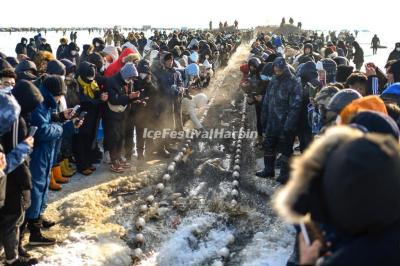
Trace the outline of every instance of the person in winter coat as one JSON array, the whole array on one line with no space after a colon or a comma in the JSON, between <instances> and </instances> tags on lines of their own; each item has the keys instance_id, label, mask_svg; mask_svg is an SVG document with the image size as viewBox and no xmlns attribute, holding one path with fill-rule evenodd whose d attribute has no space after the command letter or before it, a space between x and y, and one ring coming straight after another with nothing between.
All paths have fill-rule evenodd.
<instances>
[{"instance_id":1,"label":"person in winter coat","mask_svg":"<svg viewBox=\"0 0 400 266\"><path fill-rule=\"evenodd\" d=\"M33 61L35 64L37 69L37 73L39 76L47 72L47 66L48 62L54 60L55 58L53 54L47 51L39 51L35 56L33 59Z\"/></svg>"},{"instance_id":2,"label":"person in winter coat","mask_svg":"<svg viewBox=\"0 0 400 266\"><path fill-rule=\"evenodd\" d=\"M158 87L160 91L160 104L159 109L160 117L160 121L163 121L163 125L159 125L163 128L182 129L182 124L180 112L180 107L179 98L183 95L184 89L184 85L182 79L181 73L174 68L173 65L174 64L173 57L171 53L164 53L160 59L161 67L159 71L153 73L157 80Z\"/></svg>"},{"instance_id":3,"label":"person in winter coat","mask_svg":"<svg viewBox=\"0 0 400 266\"><path fill-rule=\"evenodd\" d=\"M395 46L394 50L390 53L388 58L387 61L395 60L399 60L400 58L400 42L397 42L395 45Z\"/></svg>"},{"instance_id":4,"label":"person in winter coat","mask_svg":"<svg viewBox=\"0 0 400 266\"><path fill-rule=\"evenodd\" d=\"M312 141L312 133L311 128L308 122L308 108L310 104L310 98L314 98L317 92L320 88L320 83L318 79L318 74L315 62L307 62L299 66L297 70L297 75L301 80L303 91L302 96L303 94L302 100L301 113L299 119L298 129L298 133L300 144L300 151L303 152Z\"/></svg>"},{"instance_id":5,"label":"person in winter coat","mask_svg":"<svg viewBox=\"0 0 400 266\"><path fill-rule=\"evenodd\" d=\"M22 232L25 228L25 224L21 225L24 219L26 209L29 207L31 199L31 188L32 190L31 174L28 161L25 161L22 165L17 168L13 172L8 175L7 190L7 194L4 208L1 212L9 214L21 214L20 223L15 224L18 228L21 224L20 230L16 229L17 238L19 236L18 255L24 257L31 257L22 246L22 240L23 236ZM30 81L22 80L17 82L17 83L11 92L21 107L21 112L18 124L18 134L14 134L18 137L18 142L20 142L27 138L31 112L41 103L43 102L43 98L38 88ZM9 139L13 138L10 133Z\"/></svg>"},{"instance_id":6,"label":"person in winter coat","mask_svg":"<svg viewBox=\"0 0 400 266\"><path fill-rule=\"evenodd\" d=\"M97 37L93 39L92 42L93 48L94 46L93 52L99 52L103 51L104 47L105 49L105 44L104 40L100 37Z\"/></svg>"},{"instance_id":7,"label":"person in winter coat","mask_svg":"<svg viewBox=\"0 0 400 266\"><path fill-rule=\"evenodd\" d=\"M93 53L94 48L93 46L89 44L87 44L83 45L83 47L82 52L79 59L79 62L87 61L89 55Z\"/></svg>"},{"instance_id":8,"label":"person in winter coat","mask_svg":"<svg viewBox=\"0 0 400 266\"><path fill-rule=\"evenodd\" d=\"M135 61L140 59L140 56L134 52L134 50L130 48L125 48L120 55L117 60L113 62L110 66L108 66L104 73L104 77L109 77L113 76L118 73L121 69L126 63Z\"/></svg>"},{"instance_id":9,"label":"person in winter coat","mask_svg":"<svg viewBox=\"0 0 400 266\"><path fill-rule=\"evenodd\" d=\"M67 53L66 51L68 48L68 39L66 37L62 37L60 40L60 44L57 49L56 53L56 57L58 60L62 59L62 55Z\"/></svg>"},{"instance_id":10,"label":"person in winter coat","mask_svg":"<svg viewBox=\"0 0 400 266\"><path fill-rule=\"evenodd\" d=\"M356 70L360 70L364 62L364 54L363 50L356 40L354 43L353 41L354 52L353 57L353 61L356 66Z\"/></svg>"},{"instance_id":11,"label":"person in winter coat","mask_svg":"<svg viewBox=\"0 0 400 266\"><path fill-rule=\"evenodd\" d=\"M17 76L17 81L22 79L32 81L36 80L38 77L37 68L34 62L29 60L24 60L17 65L15 69L15 72Z\"/></svg>"},{"instance_id":12,"label":"person in winter coat","mask_svg":"<svg viewBox=\"0 0 400 266\"><path fill-rule=\"evenodd\" d=\"M27 56L31 59L33 59L35 55L38 51L36 46L35 41L33 38L30 38L29 44L27 46Z\"/></svg>"},{"instance_id":13,"label":"person in winter coat","mask_svg":"<svg viewBox=\"0 0 400 266\"><path fill-rule=\"evenodd\" d=\"M156 112L158 105L158 88L153 84L149 60L143 59L138 63L137 70L139 75L137 80L134 81L134 87L136 91L140 91L140 98L131 105L130 113L128 114L125 135L125 159L130 160L132 156L133 144L134 137L133 132L134 128L136 131L136 149L138 156L138 160L143 160L145 157L144 151L146 156L150 155L155 148L151 139L145 139L143 135L145 129L149 130L153 130L157 128L158 118ZM146 152L144 149L146 146Z\"/></svg>"},{"instance_id":14,"label":"person in winter coat","mask_svg":"<svg viewBox=\"0 0 400 266\"><path fill-rule=\"evenodd\" d=\"M241 83L241 87L244 92L248 95L247 102L250 106L254 104L256 112L257 124L257 129L259 142L261 142L262 136L262 129L260 116L261 114L262 100L265 93L266 86L265 82L261 78L261 72L264 66L258 58L254 57L249 59L248 63L249 69L249 74L247 80ZM272 73L272 65L270 65L270 70Z\"/></svg>"},{"instance_id":15,"label":"person in winter coat","mask_svg":"<svg viewBox=\"0 0 400 266\"><path fill-rule=\"evenodd\" d=\"M21 37L21 42L17 44L16 49L15 47L15 51L17 55L22 54L27 55L27 39L23 37L22 39Z\"/></svg>"},{"instance_id":16,"label":"person in winter coat","mask_svg":"<svg viewBox=\"0 0 400 266\"><path fill-rule=\"evenodd\" d=\"M76 65L79 65L79 48L75 42L70 42L68 45L67 49L65 49L63 53L62 52L60 58L63 59L67 59L69 60Z\"/></svg>"},{"instance_id":17,"label":"person in winter coat","mask_svg":"<svg viewBox=\"0 0 400 266\"><path fill-rule=\"evenodd\" d=\"M104 119L104 137L107 142L111 159L111 163L110 170L121 174L124 170L124 168L130 168L130 163L122 161L122 152L125 129L124 121L125 122L127 106L140 96L140 91L133 92L132 87L132 83L133 79L138 77L137 69L133 63L128 63L123 66L119 72L107 80L106 89L108 96L108 101L105 108Z\"/></svg>"},{"instance_id":18,"label":"person in winter coat","mask_svg":"<svg viewBox=\"0 0 400 266\"><path fill-rule=\"evenodd\" d=\"M302 89L300 81L291 73L284 59L279 57L274 60L274 76L268 86L263 102L261 116L261 120L265 135L264 147L265 151L264 159L265 169L255 174L260 177L275 177L275 162L278 145L280 144L282 153L280 175L276 181L284 183L288 180L289 170L289 160L293 152L293 143L301 111L302 97Z\"/></svg>"},{"instance_id":19,"label":"person in winter coat","mask_svg":"<svg viewBox=\"0 0 400 266\"><path fill-rule=\"evenodd\" d=\"M60 124L52 122L52 112L57 109L57 105L62 95L66 95L64 81L58 76L50 76L45 78L43 83L39 89L44 99L42 103L31 112L30 125L38 127L35 137L35 145L31 157L30 168L32 176L32 188L31 205L26 214L30 234L29 241L31 245L37 245L42 244L47 245L51 245L55 243L55 239L46 237L41 234L42 222L41 216L45 209L50 179L50 173L55 154L55 148L56 142L62 137L63 129Z\"/></svg>"},{"instance_id":20,"label":"person in winter coat","mask_svg":"<svg viewBox=\"0 0 400 266\"><path fill-rule=\"evenodd\" d=\"M79 87L80 112L87 112L84 123L80 129L78 134L73 137L73 148L78 171L85 175L89 175L93 173L95 169L92 164L95 160L93 156L96 143L96 136L100 118L100 107L101 103L107 101L108 97L106 92L101 93L99 86L95 80L96 72L96 66L88 62L82 62L79 66L77 73L78 75L77 80Z\"/></svg>"},{"instance_id":21,"label":"person in winter coat","mask_svg":"<svg viewBox=\"0 0 400 266\"><path fill-rule=\"evenodd\" d=\"M19 227L23 220L23 213L25 208L30 206L30 190L31 186L30 181L29 171L26 160L33 146L33 137L26 138L26 126L20 118L20 107L14 97L9 94L0 93L0 122L2 126L0 128L0 150L6 154L6 168L2 169L7 176L0 178L0 213L0 240L4 248L6 260L6 265L33 265L39 262L35 258L29 259L19 256L18 248L19 244ZM18 129L25 129L24 133Z\"/></svg>"},{"instance_id":22,"label":"person in winter coat","mask_svg":"<svg viewBox=\"0 0 400 266\"><path fill-rule=\"evenodd\" d=\"M46 42L48 41L44 38L41 38L40 40L40 44L38 48L39 51L46 51L52 53L52 49L49 43Z\"/></svg>"},{"instance_id":23,"label":"person in winter coat","mask_svg":"<svg viewBox=\"0 0 400 266\"><path fill-rule=\"evenodd\" d=\"M292 165L291 180L274 197L274 205L279 215L289 222L296 223L306 223L315 229L307 232L318 232L311 235L312 243L307 246L303 237L299 235L300 258L299 265L400 265L400 254L398 250L398 243L400 239L400 201L397 196L400 185L399 179L400 173L400 150L398 140L393 135L388 123L389 132L382 134L367 132L348 127L334 127L330 129L320 138L314 141L306 152L295 160ZM325 251L321 250L322 246L326 247ZM386 182L379 182L382 178Z\"/></svg>"}]
</instances>

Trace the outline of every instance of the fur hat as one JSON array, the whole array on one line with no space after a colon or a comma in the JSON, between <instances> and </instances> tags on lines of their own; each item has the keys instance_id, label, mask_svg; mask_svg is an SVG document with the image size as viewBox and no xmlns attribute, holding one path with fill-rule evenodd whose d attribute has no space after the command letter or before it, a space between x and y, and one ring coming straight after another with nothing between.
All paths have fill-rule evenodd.
<instances>
[{"instance_id":1,"label":"fur hat","mask_svg":"<svg viewBox=\"0 0 400 266\"><path fill-rule=\"evenodd\" d=\"M132 53L130 54L129 54L126 56L122 58L122 62L124 63L131 62L139 61L141 58L139 54L137 53Z\"/></svg>"}]
</instances>

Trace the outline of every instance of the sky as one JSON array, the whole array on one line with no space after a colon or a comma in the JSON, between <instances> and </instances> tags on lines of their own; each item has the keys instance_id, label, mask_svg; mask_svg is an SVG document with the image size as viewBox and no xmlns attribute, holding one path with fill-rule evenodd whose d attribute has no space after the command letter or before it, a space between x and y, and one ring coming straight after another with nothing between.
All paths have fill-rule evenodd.
<instances>
[{"instance_id":1,"label":"sky","mask_svg":"<svg viewBox=\"0 0 400 266\"><path fill-rule=\"evenodd\" d=\"M286 22L291 15L296 22L301 21L306 29L361 29L393 29L396 24L398 8L393 0L363 1L347 0L324 1L308 0L299 1L295 0L280 0L276 1L260 0L243 1L237 0L202 0L198 1L190 0L106 0L70 0L66 1L52 0L20 0L18 1L5 1L1 3L0 27L52 27L91 26L110 27L117 25L131 27L140 27L144 25L150 25L154 27L188 27L203 28L208 27L208 22L212 19L214 27L218 25L219 21L227 21L231 25L236 18L239 22L239 27L246 28L263 25L279 24L282 17L286 16Z\"/></svg>"}]
</instances>

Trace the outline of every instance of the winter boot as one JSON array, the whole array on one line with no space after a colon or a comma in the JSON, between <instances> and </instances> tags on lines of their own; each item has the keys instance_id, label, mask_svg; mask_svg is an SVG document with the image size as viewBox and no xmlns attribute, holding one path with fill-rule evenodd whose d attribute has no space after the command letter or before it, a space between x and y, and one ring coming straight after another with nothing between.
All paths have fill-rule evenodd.
<instances>
[{"instance_id":1,"label":"winter boot","mask_svg":"<svg viewBox=\"0 0 400 266\"><path fill-rule=\"evenodd\" d=\"M26 266L35 265L39 263L39 261L35 258L31 258L19 257L11 263L7 262L6 265L15 266Z\"/></svg>"},{"instance_id":2,"label":"winter boot","mask_svg":"<svg viewBox=\"0 0 400 266\"><path fill-rule=\"evenodd\" d=\"M49 186L50 190L55 191L60 191L62 189L61 185L60 185L55 181L53 173L51 173L50 176L50 182Z\"/></svg>"},{"instance_id":3,"label":"winter boot","mask_svg":"<svg viewBox=\"0 0 400 266\"><path fill-rule=\"evenodd\" d=\"M69 159L64 159L61 163L60 165L61 167L62 176L66 177L70 177L74 175L75 173L75 171L71 168L70 167L68 160Z\"/></svg>"},{"instance_id":4,"label":"winter boot","mask_svg":"<svg viewBox=\"0 0 400 266\"><path fill-rule=\"evenodd\" d=\"M40 219L34 219L28 221L28 228L30 232L29 243L29 245L35 246L44 245L54 245L56 241L54 238L49 238L42 235L41 231L41 227L42 225Z\"/></svg>"},{"instance_id":5,"label":"winter boot","mask_svg":"<svg viewBox=\"0 0 400 266\"><path fill-rule=\"evenodd\" d=\"M47 229L53 227L56 223L56 222L49 220L45 218L41 215L39 218L39 222L41 226L41 228L43 228Z\"/></svg>"},{"instance_id":6,"label":"winter boot","mask_svg":"<svg viewBox=\"0 0 400 266\"><path fill-rule=\"evenodd\" d=\"M281 162L280 173L277 179L275 180L279 183L283 185L284 184L286 184L289 179L290 170L289 167L289 158L283 155L281 157Z\"/></svg>"},{"instance_id":7,"label":"winter boot","mask_svg":"<svg viewBox=\"0 0 400 266\"><path fill-rule=\"evenodd\" d=\"M61 184L68 183L70 179L63 177L61 169L61 166L58 165L54 167L53 166L52 171L54 179L56 182Z\"/></svg>"},{"instance_id":8,"label":"winter boot","mask_svg":"<svg viewBox=\"0 0 400 266\"><path fill-rule=\"evenodd\" d=\"M18 254L20 257L29 258L31 257L31 253L30 255L29 252L23 247L21 243L18 246Z\"/></svg>"},{"instance_id":9,"label":"winter boot","mask_svg":"<svg viewBox=\"0 0 400 266\"><path fill-rule=\"evenodd\" d=\"M275 177L275 160L276 156L274 155L265 155L264 158L264 166L265 168L263 170L256 172L256 176L263 178L271 178Z\"/></svg>"}]
</instances>

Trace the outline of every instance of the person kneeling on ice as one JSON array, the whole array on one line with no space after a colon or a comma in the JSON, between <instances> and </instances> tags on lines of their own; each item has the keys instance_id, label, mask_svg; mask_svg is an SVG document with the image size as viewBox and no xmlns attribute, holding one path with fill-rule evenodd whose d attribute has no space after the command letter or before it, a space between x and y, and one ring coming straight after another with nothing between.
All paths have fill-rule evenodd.
<instances>
[{"instance_id":1,"label":"person kneeling on ice","mask_svg":"<svg viewBox=\"0 0 400 266\"><path fill-rule=\"evenodd\" d=\"M200 121L198 116L203 113L208 103L208 97L205 93L201 92L201 87L194 83L190 84L188 89L191 96L191 98L185 97L182 100L181 105L183 117L182 119L184 124L190 119L193 124L195 129L204 129L204 127Z\"/></svg>"}]
</instances>

